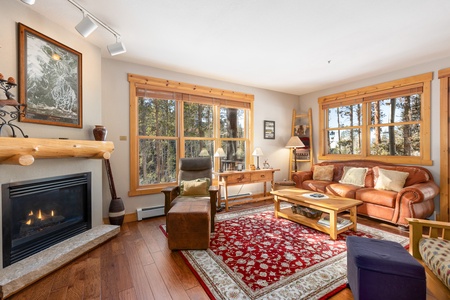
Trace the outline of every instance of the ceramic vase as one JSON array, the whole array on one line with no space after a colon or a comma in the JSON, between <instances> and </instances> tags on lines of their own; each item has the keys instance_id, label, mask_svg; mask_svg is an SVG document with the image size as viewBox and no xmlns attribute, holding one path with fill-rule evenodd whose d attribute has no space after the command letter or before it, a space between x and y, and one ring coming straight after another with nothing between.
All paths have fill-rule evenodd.
<instances>
[{"instance_id":1,"label":"ceramic vase","mask_svg":"<svg viewBox=\"0 0 450 300\"><path fill-rule=\"evenodd\" d=\"M125 214L125 210L123 202L121 198L115 198L111 200L109 207L109 220L111 225L117 225L121 226L123 223L124 218Z\"/></svg>"},{"instance_id":2,"label":"ceramic vase","mask_svg":"<svg viewBox=\"0 0 450 300\"><path fill-rule=\"evenodd\" d=\"M94 137L96 141L105 141L107 134L107 129L102 125L95 125L95 127L93 130Z\"/></svg>"}]
</instances>

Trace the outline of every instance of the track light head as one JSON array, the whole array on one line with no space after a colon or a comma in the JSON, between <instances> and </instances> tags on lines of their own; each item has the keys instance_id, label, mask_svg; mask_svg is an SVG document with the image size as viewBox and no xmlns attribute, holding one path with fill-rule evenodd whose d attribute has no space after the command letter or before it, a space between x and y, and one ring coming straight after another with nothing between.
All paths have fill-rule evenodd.
<instances>
[{"instance_id":1,"label":"track light head","mask_svg":"<svg viewBox=\"0 0 450 300\"><path fill-rule=\"evenodd\" d=\"M84 16L81 22L75 27L78 32L84 37L88 37L98 26L89 16L85 15Z\"/></svg>"},{"instance_id":2,"label":"track light head","mask_svg":"<svg viewBox=\"0 0 450 300\"><path fill-rule=\"evenodd\" d=\"M31 5L35 4L35 0L21 0L22 2L26 4Z\"/></svg>"},{"instance_id":3,"label":"track light head","mask_svg":"<svg viewBox=\"0 0 450 300\"><path fill-rule=\"evenodd\" d=\"M126 51L125 45L121 42L120 43L120 38L117 38L116 43L108 45L107 47L109 52L110 52L110 55L113 56L120 54L127 52Z\"/></svg>"}]
</instances>

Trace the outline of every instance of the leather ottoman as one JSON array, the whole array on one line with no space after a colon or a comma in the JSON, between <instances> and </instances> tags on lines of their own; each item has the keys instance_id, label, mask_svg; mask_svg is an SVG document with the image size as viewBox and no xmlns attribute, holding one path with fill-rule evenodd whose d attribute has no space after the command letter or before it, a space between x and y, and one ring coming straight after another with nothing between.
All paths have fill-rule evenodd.
<instances>
[{"instance_id":1,"label":"leather ottoman","mask_svg":"<svg viewBox=\"0 0 450 300\"><path fill-rule=\"evenodd\" d=\"M172 250L201 250L209 248L211 225L211 211L209 199L208 201L177 202L169 211L166 217L168 240L168 247Z\"/></svg>"},{"instance_id":2,"label":"leather ottoman","mask_svg":"<svg viewBox=\"0 0 450 300\"><path fill-rule=\"evenodd\" d=\"M347 245L347 273L348 283L353 294L355 300L381 299L385 300L416 299L414 300L426 299L426 280L424 267L414 258L410 254L403 246L398 243L390 241L372 239L353 236L348 236L346 241Z\"/></svg>"}]
</instances>

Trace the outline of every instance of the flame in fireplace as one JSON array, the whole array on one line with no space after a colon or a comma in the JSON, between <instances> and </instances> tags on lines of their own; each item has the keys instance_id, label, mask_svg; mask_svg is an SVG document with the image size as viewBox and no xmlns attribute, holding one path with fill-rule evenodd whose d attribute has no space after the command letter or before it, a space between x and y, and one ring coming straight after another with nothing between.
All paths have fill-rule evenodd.
<instances>
[{"instance_id":1,"label":"flame in fireplace","mask_svg":"<svg viewBox=\"0 0 450 300\"><path fill-rule=\"evenodd\" d=\"M32 224L31 223L31 219L30 219L25 223L28 225Z\"/></svg>"},{"instance_id":2,"label":"flame in fireplace","mask_svg":"<svg viewBox=\"0 0 450 300\"><path fill-rule=\"evenodd\" d=\"M39 209L37 218L40 220L42 220L42 213L40 209Z\"/></svg>"},{"instance_id":3,"label":"flame in fireplace","mask_svg":"<svg viewBox=\"0 0 450 300\"><path fill-rule=\"evenodd\" d=\"M29 216L33 216L33 211L30 211Z\"/></svg>"}]
</instances>

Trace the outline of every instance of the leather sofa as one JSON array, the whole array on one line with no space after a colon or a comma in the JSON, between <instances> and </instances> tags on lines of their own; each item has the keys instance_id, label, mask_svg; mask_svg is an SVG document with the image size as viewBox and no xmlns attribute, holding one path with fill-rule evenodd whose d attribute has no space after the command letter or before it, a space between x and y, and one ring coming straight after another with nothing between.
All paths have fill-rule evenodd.
<instances>
[{"instance_id":1,"label":"leather sofa","mask_svg":"<svg viewBox=\"0 0 450 300\"><path fill-rule=\"evenodd\" d=\"M405 227L409 226L406 218L418 218L425 219L431 216L434 211L434 199L439 193L439 188L435 182L430 171L423 167L392 164L368 160L351 160L347 161L329 161L320 163L313 166L310 171L301 171L293 173L292 178L298 188L364 201L362 205L358 206L358 213ZM377 184L377 180L381 180L381 172L385 173L387 169L387 172L403 174L406 178L404 185L399 187L397 191L385 189L380 189ZM345 171L344 166L348 172L348 168L367 168L366 176L362 180L361 186L341 182ZM318 166L317 171L321 170L320 167L327 166L332 166L332 177L328 180L314 179L314 170Z\"/></svg>"}]
</instances>

